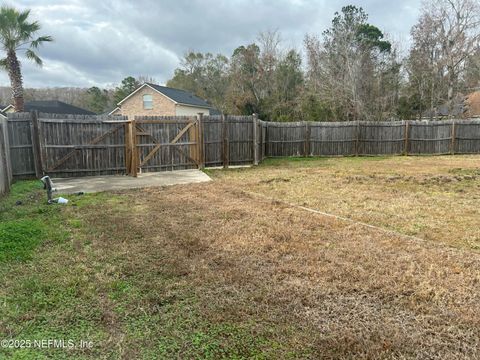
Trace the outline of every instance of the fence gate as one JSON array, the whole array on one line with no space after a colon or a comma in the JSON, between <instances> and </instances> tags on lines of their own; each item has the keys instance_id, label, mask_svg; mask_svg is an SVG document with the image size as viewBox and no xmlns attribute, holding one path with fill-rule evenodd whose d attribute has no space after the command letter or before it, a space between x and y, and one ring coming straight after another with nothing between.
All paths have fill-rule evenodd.
<instances>
[{"instance_id":1,"label":"fence gate","mask_svg":"<svg viewBox=\"0 0 480 360\"><path fill-rule=\"evenodd\" d=\"M15 147L12 156L13 163L28 165L31 176L40 177L46 174L56 177L120 174L125 173L124 140L124 128L125 120L121 118L114 119L104 116L88 116L57 114L20 113L15 116L9 117L10 135L13 141L17 140L18 130L22 130L21 147ZM27 173L26 169L21 172Z\"/></svg>"},{"instance_id":2,"label":"fence gate","mask_svg":"<svg viewBox=\"0 0 480 360\"><path fill-rule=\"evenodd\" d=\"M202 149L201 122L195 117L136 117L127 128L126 145L127 160L126 164L127 172L131 175L136 176L138 172L146 172L185 169L202 167Z\"/></svg>"}]
</instances>

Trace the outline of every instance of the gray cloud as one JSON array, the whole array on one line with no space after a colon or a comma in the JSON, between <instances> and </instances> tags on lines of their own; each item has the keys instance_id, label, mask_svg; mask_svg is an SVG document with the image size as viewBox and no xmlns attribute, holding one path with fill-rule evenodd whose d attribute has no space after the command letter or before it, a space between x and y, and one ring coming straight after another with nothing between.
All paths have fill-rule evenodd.
<instances>
[{"instance_id":1,"label":"gray cloud","mask_svg":"<svg viewBox=\"0 0 480 360\"><path fill-rule=\"evenodd\" d=\"M319 34L328 27L335 11L339 11L346 3L335 0L319 0L315 1L295 0L262 1L258 0L187 0L167 1L145 0L109 0L105 1L81 0L16 0L15 6L32 9L32 17L39 20L42 25L42 33L52 35L56 42L44 46L40 51L45 63L44 68L39 68L23 59L23 71L26 86L40 87L53 86L110 86L117 83L125 76L149 75L163 83L171 77L183 54L190 50L206 52L230 54L237 46L254 42L259 32L278 28L286 46L301 49L303 37L307 33ZM407 41L409 30L418 15L421 0L406 0L393 3L382 0L347 1L362 7L370 16L370 22L376 25L396 39ZM8 85L7 75L0 73L0 84Z\"/></svg>"}]
</instances>

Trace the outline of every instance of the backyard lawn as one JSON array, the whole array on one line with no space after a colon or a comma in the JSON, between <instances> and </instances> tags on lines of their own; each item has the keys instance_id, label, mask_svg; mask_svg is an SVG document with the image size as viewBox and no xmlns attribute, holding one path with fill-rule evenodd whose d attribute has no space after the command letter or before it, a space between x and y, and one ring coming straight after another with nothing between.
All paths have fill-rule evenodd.
<instances>
[{"instance_id":1,"label":"backyard lawn","mask_svg":"<svg viewBox=\"0 0 480 360\"><path fill-rule=\"evenodd\" d=\"M261 166L251 169L241 169L226 171L208 171L218 180L230 185L273 198L392 230L449 245L480 250L480 156L437 156L435 157L378 157L366 158L362 157L336 158L291 158L269 159Z\"/></svg>"},{"instance_id":2,"label":"backyard lawn","mask_svg":"<svg viewBox=\"0 0 480 360\"><path fill-rule=\"evenodd\" d=\"M0 358L27 359L57 358L102 359L164 359L402 358L480 358L480 156L474 156L436 157L272 159L255 168L206 171L215 180L208 183L74 196L66 206L44 205L45 195L36 181L15 183L11 194L0 203L0 340L65 339L77 346L81 340L92 343L90 347L41 348L0 348ZM355 220L347 221L319 214L291 205L298 205ZM376 225L378 230L355 221Z\"/></svg>"}]
</instances>

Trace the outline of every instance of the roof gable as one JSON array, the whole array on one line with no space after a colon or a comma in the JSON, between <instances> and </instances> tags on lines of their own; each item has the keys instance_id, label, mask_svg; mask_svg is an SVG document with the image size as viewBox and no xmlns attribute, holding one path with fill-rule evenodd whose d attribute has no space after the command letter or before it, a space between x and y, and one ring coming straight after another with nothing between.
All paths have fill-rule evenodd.
<instances>
[{"instance_id":1,"label":"roof gable","mask_svg":"<svg viewBox=\"0 0 480 360\"><path fill-rule=\"evenodd\" d=\"M196 96L189 92L183 90L166 87L149 83L144 83L134 91L126 97L120 101L117 105L120 105L140 90L146 86L159 93L171 100L175 103L178 104L190 106L194 106L208 108L213 107L204 100L197 96Z\"/></svg>"},{"instance_id":2,"label":"roof gable","mask_svg":"<svg viewBox=\"0 0 480 360\"><path fill-rule=\"evenodd\" d=\"M10 109L13 108L13 105L10 104L8 105L2 109L2 112L5 112Z\"/></svg>"}]
</instances>

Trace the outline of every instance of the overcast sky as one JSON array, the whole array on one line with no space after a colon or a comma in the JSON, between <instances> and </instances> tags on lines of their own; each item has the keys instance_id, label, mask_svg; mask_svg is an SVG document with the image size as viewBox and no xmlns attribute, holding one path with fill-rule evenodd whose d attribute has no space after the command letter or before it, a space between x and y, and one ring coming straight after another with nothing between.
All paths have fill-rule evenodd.
<instances>
[{"instance_id":1,"label":"overcast sky","mask_svg":"<svg viewBox=\"0 0 480 360\"><path fill-rule=\"evenodd\" d=\"M408 42L410 28L418 17L421 0L401 0L397 1L375 0L351 1L327 0L271 0L82 0L6 0L7 4L32 10L31 17L40 21L42 25L41 34L53 35L55 42L47 44L39 50L45 66L39 68L23 60L24 80L27 87L75 86L86 87L95 85L104 87L117 84L126 76L149 75L162 84L171 77L181 58L189 50L230 55L237 46L254 42L259 32L278 29L285 45L301 50L303 38L306 33L319 34L329 26L334 13L349 4L362 6L369 15L369 22L379 27L397 41ZM0 86L10 85L5 73L0 74Z\"/></svg>"}]
</instances>

